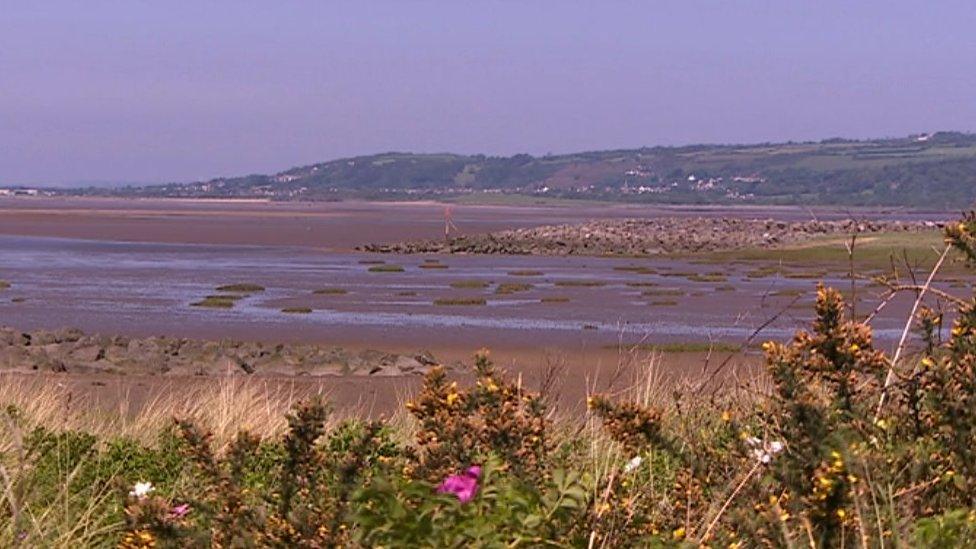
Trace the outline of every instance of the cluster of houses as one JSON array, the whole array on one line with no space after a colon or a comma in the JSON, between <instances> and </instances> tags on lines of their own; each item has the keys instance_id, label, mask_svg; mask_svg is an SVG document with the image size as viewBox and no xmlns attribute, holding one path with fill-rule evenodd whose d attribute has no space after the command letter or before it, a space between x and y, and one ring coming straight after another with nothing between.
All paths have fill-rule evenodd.
<instances>
[{"instance_id":1,"label":"cluster of houses","mask_svg":"<svg viewBox=\"0 0 976 549\"><path fill-rule=\"evenodd\" d=\"M25 196L30 197L39 196L43 194L40 190L31 188L0 188L0 196Z\"/></svg>"},{"instance_id":2,"label":"cluster of houses","mask_svg":"<svg viewBox=\"0 0 976 549\"><path fill-rule=\"evenodd\" d=\"M634 185L626 179L619 189L621 194L661 194L681 190L688 190L696 192L723 192L726 198L737 200L753 198L753 193L741 193L725 184L725 177L700 177L692 174L679 180L654 184L642 184ZM735 176L730 179L735 183L763 183L766 179L756 176ZM650 173L637 170L630 170L624 174L647 177Z\"/></svg>"}]
</instances>

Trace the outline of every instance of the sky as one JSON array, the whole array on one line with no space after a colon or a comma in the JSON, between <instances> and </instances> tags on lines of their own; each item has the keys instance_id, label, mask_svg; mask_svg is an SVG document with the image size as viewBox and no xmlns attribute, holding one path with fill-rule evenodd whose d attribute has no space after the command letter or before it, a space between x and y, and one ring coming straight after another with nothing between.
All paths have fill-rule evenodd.
<instances>
[{"instance_id":1,"label":"sky","mask_svg":"<svg viewBox=\"0 0 976 549\"><path fill-rule=\"evenodd\" d=\"M976 1L695 0L599 1L373 1L122 0L116 1L0 0L0 184L73 184L89 182L167 182L280 171L296 165L387 151L535 154L692 143L732 143L896 136L935 130L976 131Z\"/></svg>"}]
</instances>

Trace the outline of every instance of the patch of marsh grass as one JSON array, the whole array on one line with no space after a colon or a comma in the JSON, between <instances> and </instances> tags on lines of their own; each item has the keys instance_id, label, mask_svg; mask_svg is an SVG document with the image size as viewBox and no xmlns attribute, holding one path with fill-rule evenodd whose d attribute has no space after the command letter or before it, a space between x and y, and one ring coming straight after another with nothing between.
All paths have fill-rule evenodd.
<instances>
[{"instance_id":1,"label":"patch of marsh grass","mask_svg":"<svg viewBox=\"0 0 976 549\"><path fill-rule=\"evenodd\" d=\"M488 287L490 283L486 281L480 280L458 280L450 283L450 288L461 289L483 289Z\"/></svg>"},{"instance_id":2,"label":"patch of marsh grass","mask_svg":"<svg viewBox=\"0 0 976 549\"><path fill-rule=\"evenodd\" d=\"M527 291L534 287L532 284L524 283L502 283L497 286L495 293L497 294L504 295Z\"/></svg>"},{"instance_id":3,"label":"patch of marsh grass","mask_svg":"<svg viewBox=\"0 0 976 549\"><path fill-rule=\"evenodd\" d=\"M434 300L433 303L436 306L483 306L487 304L486 298L468 298L439 298Z\"/></svg>"},{"instance_id":4,"label":"patch of marsh grass","mask_svg":"<svg viewBox=\"0 0 976 549\"><path fill-rule=\"evenodd\" d=\"M720 282L726 282L728 277L723 274L717 274L710 273L706 274L695 274L687 277L688 280L694 282L707 282L711 283Z\"/></svg>"},{"instance_id":5,"label":"patch of marsh grass","mask_svg":"<svg viewBox=\"0 0 976 549\"><path fill-rule=\"evenodd\" d=\"M554 285L560 287L601 287L606 285L607 283L603 281L583 280L565 280L554 282Z\"/></svg>"},{"instance_id":6,"label":"patch of marsh grass","mask_svg":"<svg viewBox=\"0 0 976 549\"><path fill-rule=\"evenodd\" d=\"M671 277L688 278L693 276L697 276L698 273L691 272L685 271L672 271L670 272L662 272L658 274L663 277Z\"/></svg>"},{"instance_id":7,"label":"patch of marsh grass","mask_svg":"<svg viewBox=\"0 0 976 549\"><path fill-rule=\"evenodd\" d=\"M669 289L662 288L658 289L650 289L642 291L640 295L644 296L684 296L685 292L681 290L675 289Z\"/></svg>"},{"instance_id":8,"label":"patch of marsh grass","mask_svg":"<svg viewBox=\"0 0 976 549\"><path fill-rule=\"evenodd\" d=\"M238 296L227 296L211 295L213 296L208 296L199 301L191 303L191 306L205 308L217 308L228 309L233 308Z\"/></svg>"},{"instance_id":9,"label":"patch of marsh grass","mask_svg":"<svg viewBox=\"0 0 976 549\"><path fill-rule=\"evenodd\" d=\"M216 287L216 291L222 292L243 293L253 293L265 291L265 287L254 283L236 283Z\"/></svg>"},{"instance_id":10,"label":"patch of marsh grass","mask_svg":"<svg viewBox=\"0 0 976 549\"><path fill-rule=\"evenodd\" d=\"M513 276L534 277L541 276L544 274L542 271L534 270L514 270L507 273L509 276Z\"/></svg>"},{"instance_id":11,"label":"patch of marsh grass","mask_svg":"<svg viewBox=\"0 0 976 549\"><path fill-rule=\"evenodd\" d=\"M631 272L639 274L657 274L657 270L649 267L633 266L615 266L612 270L618 271Z\"/></svg>"},{"instance_id":12,"label":"patch of marsh grass","mask_svg":"<svg viewBox=\"0 0 976 549\"><path fill-rule=\"evenodd\" d=\"M783 274L783 278L794 279L821 279L829 274L828 272L823 270L818 270L814 271L797 271L787 272Z\"/></svg>"},{"instance_id":13,"label":"patch of marsh grass","mask_svg":"<svg viewBox=\"0 0 976 549\"><path fill-rule=\"evenodd\" d=\"M397 273L404 272L404 268L400 265L386 264L380 264L369 267L368 272L375 273Z\"/></svg>"},{"instance_id":14,"label":"patch of marsh grass","mask_svg":"<svg viewBox=\"0 0 976 549\"><path fill-rule=\"evenodd\" d=\"M765 278L776 275L780 274L783 270L781 268L772 266L764 266L750 271L746 273L745 277L752 279L761 278Z\"/></svg>"},{"instance_id":15,"label":"patch of marsh grass","mask_svg":"<svg viewBox=\"0 0 976 549\"><path fill-rule=\"evenodd\" d=\"M344 288L332 287L334 288L323 288L312 291L314 295L344 295L348 293L348 290Z\"/></svg>"},{"instance_id":16,"label":"patch of marsh grass","mask_svg":"<svg viewBox=\"0 0 976 549\"><path fill-rule=\"evenodd\" d=\"M281 313L296 314L310 314L313 310L312 308L299 306L297 307L286 307L281 309Z\"/></svg>"}]
</instances>

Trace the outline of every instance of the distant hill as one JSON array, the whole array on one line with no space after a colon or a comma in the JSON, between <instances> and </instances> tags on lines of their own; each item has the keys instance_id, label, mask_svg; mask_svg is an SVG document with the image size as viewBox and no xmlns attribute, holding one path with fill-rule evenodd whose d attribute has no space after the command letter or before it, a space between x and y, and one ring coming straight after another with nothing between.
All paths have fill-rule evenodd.
<instances>
[{"instance_id":1,"label":"distant hill","mask_svg":"<svg viewBox=\"0 0 976 549\"><path fill-rule=\"evenodd\" d=\"M151 196L234 197L264 196L282 200L297 199L452 197L498 193L665 203L715 203L872 205L964 208L976 201L976 134L943 132L901 138L862 140L830 139L818 142L735 145L702 145L599 151L537 157L523 154L507 157L476 155L389 153L349 158L294 168L272 175L252 175L185 184L173 184L109 190L77 190L73 193Z\"/></svg>"}]
</instances>

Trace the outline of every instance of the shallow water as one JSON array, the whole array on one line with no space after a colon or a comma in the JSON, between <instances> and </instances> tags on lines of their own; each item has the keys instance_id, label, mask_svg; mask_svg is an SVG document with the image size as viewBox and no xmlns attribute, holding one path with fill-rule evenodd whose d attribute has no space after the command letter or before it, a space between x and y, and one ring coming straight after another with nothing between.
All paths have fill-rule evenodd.
<instances>
[{"instance_id":1,"label":"shallow water","mask_svg":"<svg viewBox=\"0 0 976 549\"><path fill-rule=\"evenodd\" d=\"M0 236L0 278L14 285L0 294L0 323L26 329L71 326L94 332L342 343L356 343L378 347L454 345L471 346L556 347L583 343L592 346L637 342L720 341L740 343L779 311L783 314L762 332L762 338L786 338L811 318L811 307L787 307L794 297L769 295L777 291L806 290L802 303L811 303L816 280L780 277L746 278L759 264L713 265L661 259L606 259L570 257L496 256L438 256L447 269L420 269L431 256L387 256L329 252L304 247L136 243L40 237ZM243 298L230 311L189 306L215 291L217 285L248 281L266 286L266 291ZM874 322L877 339L890 342L900 335L910 297L896 299ZM665 273L712 273L718 271L728 276L724 282L697 282ZM436 306L435 298L486 298L485 306ZM379 261L404 266L402 273L370 273L364 261ZM530 291L497 295L494 287L505 282L532 284ZM487 289L453 289L450 283L462 280L491 281ZM557 286L558 281L599 281L599 287ZM642 290L679 290L683 295L642 296ZM657 275L614 270L632 266L656 269ZM343 288L343 295L312 295L317 288ZM311 314L285 314L281 307L312 307ZM829 276L825 282L847 290L850 280ZM520 270L542 271L542 276L515 276L508 273ZM544 297L568 297L567 303L541 303ZM656 283L654 287L632 287L627 283ZM734 285L735 291L715 291L723 285ZM875 301L867 300L861 311L872 309Z\"/></svg>"}]
</instances>

